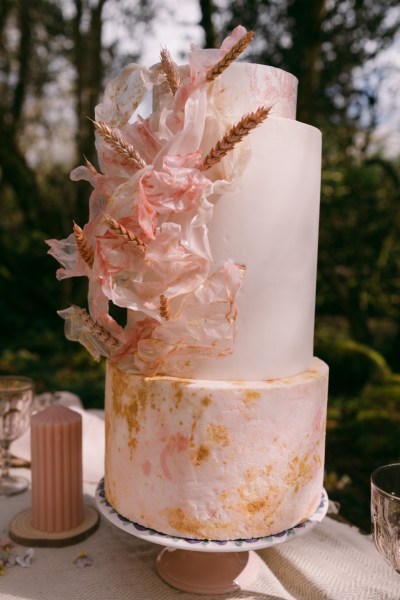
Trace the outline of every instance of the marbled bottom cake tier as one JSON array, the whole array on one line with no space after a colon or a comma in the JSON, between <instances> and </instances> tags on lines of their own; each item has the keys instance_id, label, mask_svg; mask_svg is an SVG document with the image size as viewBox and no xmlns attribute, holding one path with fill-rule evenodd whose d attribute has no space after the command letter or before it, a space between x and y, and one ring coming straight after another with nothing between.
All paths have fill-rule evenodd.
<instances>
[{"instance_id":1,"label":"marbled bottom cake tier","mask_svg":"<svg viewBox=\"0 0 400 600\"><path fill-rule=\"evenodd\" d=\"M320 500L323 481L328 374L328 366L315 357L308 370L292 378L256 382L192 380L167 377L145 377L120 371L111 364L107 364L105 414L106 418L106 444L105 489L107 501L124 517L160 532L183 537L222 540L257 537L278 533L304 520L314 512Z\"/></svg>"}]
</instances>

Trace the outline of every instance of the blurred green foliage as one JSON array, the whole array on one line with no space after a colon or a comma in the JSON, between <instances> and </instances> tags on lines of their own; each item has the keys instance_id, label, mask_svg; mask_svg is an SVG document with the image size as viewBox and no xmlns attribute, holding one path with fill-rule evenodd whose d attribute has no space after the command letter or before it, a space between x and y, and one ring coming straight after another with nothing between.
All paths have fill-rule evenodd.
<instances>
[{"instance_id":1,"label":"blurred green foliage","mask_svg":"<svg viewBox=\"0 0 400 600\"><path fill-rule=\"evenodd\" d=\"M383 384L369 384L357 395L349 397L330 395L329 403L325 470L326 468L325 485L331 498L339 502L341 506L341 514L366 532L370 532L370 476L373 470L381 465L400 462L400 381L398 375L389 376Z\"/></svg>"},{"instance_id":2,"label":"blurred green foliage","mask_svg":"<svg viewBox=\"0 0 400 600\"><path fill-rule=\"evenodd\" d=\"M83 348L64 339L61 322L56 324L51 330L49 322L44 322L26 330L20 338L13 338L0 353L0 374L20 374L32 377L35 382L35 389L36 393L50 392L66 390L78 395L86 408L104 408L104 362L96 363Z\"/></svg>"},{"instance_id":3,"label":"blurred green foliage","mask_svg":"<svg viewBox=\"0 0 400 600\"><path fill-rule=\"evenodd\" d=\"M380 353L365 345L348 338L344 332L321 324L315 334L315 354L330 366L330 393L336 396L341 395L349 397L361 392L367 384L374 384L385 383L391 372L385 359Z\"/></svg>"}]
</instances>

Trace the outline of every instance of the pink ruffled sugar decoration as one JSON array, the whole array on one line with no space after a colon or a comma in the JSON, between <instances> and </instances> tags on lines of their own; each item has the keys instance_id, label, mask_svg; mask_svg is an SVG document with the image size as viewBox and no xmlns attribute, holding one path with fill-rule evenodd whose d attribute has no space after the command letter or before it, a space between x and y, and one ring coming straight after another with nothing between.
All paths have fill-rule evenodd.
<instances>
[{"instance_id":1,"label":"pink ruffled sugar decoration","mask_svg":"<svg viewBox=\"0 0 400 600\"><path fill-rule=\"evenodd\" d=\"M244 48L253 37L242 27L238 27L224 41L220 49L204 50L193 48L189 55L189 67L177 67L166 53L161 64L148 69L132 64L107 84L102 102L95 110L96 145L100 172L88 162L71 173L72 180L87 180L93 188L89 202L89 221L81 228L74 226L74 232L64 240L49 240L50 253L62 264L56 275L60 279L82 275L89 279L88 312L74 306L58 312L64 318L67 338L82 343L96 360L104 355L123 368L148 375L161 374L189 374L192 360L202 357L222 357L233 351L236 328L236 299L244 274L244 269L230 261L215 270L209 246L207 223L212 219L214 204L226 186L234 184L235 174L242 168L246 158L245 151L232 147L229 156L222 155L216 166L205 171L203 161L216 140L215 135L222 137L228 125L213 101L214 80ZM152 88L155 108L147 119L136 115L136 110ZM127 326L121 327L109 314L109 302L128 310Z\"/></svg>"}]
</instances>

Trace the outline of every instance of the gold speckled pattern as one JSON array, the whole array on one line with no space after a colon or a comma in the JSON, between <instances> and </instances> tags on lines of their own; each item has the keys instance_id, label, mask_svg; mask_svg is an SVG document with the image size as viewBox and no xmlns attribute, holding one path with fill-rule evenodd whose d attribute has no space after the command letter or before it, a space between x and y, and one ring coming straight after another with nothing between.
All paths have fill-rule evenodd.
<instances>
[{"instance_id":1,"label":"gold speckled pattern","mask_svg":"<svg viewBox=\"0 0 400 600\"><path fill-rule=\"evenodd\" d=\"M321 464L321 459L317 448L313 454L311 451L305 451L303 454L294 456L288 464L288 470L285 478L285 482L294 489L295 493L297 493L301 487L313 480L317 471Z\"/></svg>"},{"instance_id":2,"label":"gold speckled pattern","mask_svg":"<svg viewBox=\"0 0 400 600\"><path fill-rule=\"evenodd\" d=\"M210 451L208 447L203 445L200 445L196 450L195 452L193 461L196 466L198 466L205 460L209 457Z\"/></svg>"},{"instance_id":3,"label":"gold speckled pattern","mask_svg":"<svg viewBox=\"0 0 400 600\"><path fill-rule=\"evenodd\" d=\"M214 443L215 445L226 446L230 444L228 429L224 426L210 423L207 427L207 435L211 443Z\"/></svg>"},{"instance_id":4,"label":"gold speckled pattern","mask_svg":"<svg viewBox=\"0 0 400 600\"><path fill-rule=\"evenodd\" d=\"M327 366L321 364L314 370L279 383L251 382L246 386L238 382L193 381L167 377L147 378L122 372L108 364L106 388L106 497L117 511L131 520L167 534L214 539L230 539L268 535L291 527L305 518L315 510L322 487L327 386Z\"/></svg>"},{"instance_id":5,"label":"gold speckled pattern","mask_svg":"<svg viewBox=\"0 0 400 600\"><path fill-rule=\"evenodd\" d=\"M169 508L165 510L170 527L174 529L178 534L194 538L207 538L209 531L209 522L187 515L183 509L179 507L174 508ZM222 531L231 529L231 523L219 523L214 526L216 530Z\"/></svg>"},{"instance_id":6,"label":"gold speckled pattern","mask_svg":"<svg viewBox=\"0 0 400 600\"><path fill-rule=\"evenodd\" d=\"M209 395L205 395L202 400L201 402L204 407L208 406L212 401Z\"/></svg>"},{"instance_id":7,"label":"gold speckled pattern","mask_svg":"<svg viewBox=\"0 0 400 600\"><path fill-rule=\"evenodd\" d=\"M254 391L250 390L252 391L245 391L243 395L243 400L246 404L251 403L255 401L260 400L261 396L260 392Z\"/></svg>"},{"instance_id":8,"label":"gold speckled pattern","mask_svg":"<svg viewBox=\"0 0 400 600\"><path fill-rule=\"evenodd\" d=\"M115 416L122 418L126 421L129 432L129 438L128 445L132 450L136 447L137 441L137 435L140 430L144 417L145 408L147 404L154 410L156 407L152 395L152 388L142 381L140 386L135 385L136 381L132 384L126 377L125 373L114 367L112 377L112 391L113 411ZM176 393L181 396L182 392L179 388Z\"/></svg>"}]
</instances>

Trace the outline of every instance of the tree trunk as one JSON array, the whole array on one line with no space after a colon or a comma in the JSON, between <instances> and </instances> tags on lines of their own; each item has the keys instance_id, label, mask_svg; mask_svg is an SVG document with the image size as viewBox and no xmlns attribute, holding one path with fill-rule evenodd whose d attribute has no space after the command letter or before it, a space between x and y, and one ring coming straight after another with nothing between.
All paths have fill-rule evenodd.
<instances>
[{"instance_id":1,"label":"tree trunk","mask_svg":"<svg viewBox=\"0 0 400 600\"><path fill-rule=\"evenodd\" d=\"M212 0L199 0L200 7L202 16L200 22L200 26L203 28L205 36L205 48L214 48L218 47L218 40L216 31L214 26L212 17L216 9L214 4Z\"/></svg>"},{"instance_id":2,"label":"tree trunk","mask_svg":"<svg viewBox=\"0 0 400 600\"><path fill-rule=\"evenodd\" d=\"M31 5L30 0L21 0L18 4L18 23L20 34L18 57L19 70L17 83L15 87L12 109L13 125L14 132L17 129L21 115L26 93L26 88L29 78L30 59L32 54L32 28Z\"/></svg>"},{"instance_id":3,"label":"tree trunk","mask_svg":"<svg viewBox=\"0 0 400 600\"><path fill-rule=\"evenodd\" d=\"M313 124L316 111L316 100L321 92L320 88L321 54L322 36L321 25L327 13L327 0L312 0L305 11L304 1L296 0L288 7L288 16L295 22L292 28L293 34L293 45L301 55L295 57L299 68L294 74L299 78L298 120L307 123Z\"/></svg>"},{"instance_id":4,"label":"tree trunk","mask_svg":"<svg viewBox=\"0 0 400 600\"><path fill-rule=\"evenodd\" d=\"M366 345L370 345L372 341L372 334L367 319L366 313L360 309L359 296L359 288L353 289L348 285L347 279L339 274L333 263L326 270L329 276L334 295L340 308L339 313L344 316L348 324L351 335L355 340Z\"/></svg>"},{"instance_id":5,"label":"tree trunk","mask_svg":"<svg viewBox=\"0 0 400 600\"><path fill-rule=\"evenodd\" d=\"M77 125L77 163L81 164L84 156L96 165L97 159L94 142L94 130L89 118L94 118L94 109L98 101L102 85L103 69L101 40L102 36L102 11L107 0L99 0L95 6L86 5L80 0L75 0L76 12L74 23L74 42L75 46L74 59L76 74L76 103ZM89 191L86 184L74 184L75 205L73 209L76 220L83 223L87 220L87 204ZM82 23L89 15L89 26L82 32Z\"/></svg>"},{"instance_id":6,"label":"tree trunk","mask_svg":"<svg viewBox=\"0 0 400 600\"><path fill-rule=\"evenodd\" d=\"M20 207L23 218L27 227L34 227L37 222L37 214L42 202L34 171L30 168L17 145L13 132L9 132L0 122L0 161L2 173L2 182L9 185L13 190Z\"/></svg>"}]
</instances>

